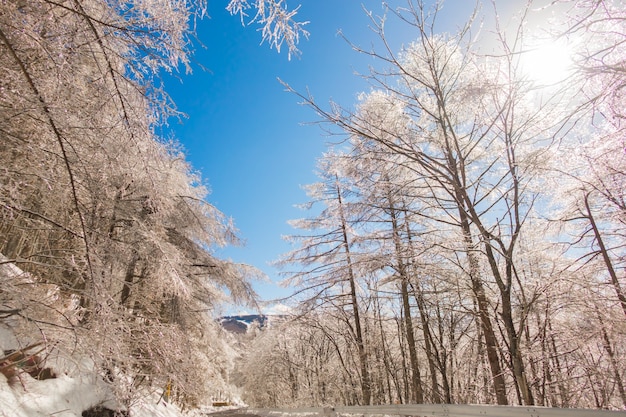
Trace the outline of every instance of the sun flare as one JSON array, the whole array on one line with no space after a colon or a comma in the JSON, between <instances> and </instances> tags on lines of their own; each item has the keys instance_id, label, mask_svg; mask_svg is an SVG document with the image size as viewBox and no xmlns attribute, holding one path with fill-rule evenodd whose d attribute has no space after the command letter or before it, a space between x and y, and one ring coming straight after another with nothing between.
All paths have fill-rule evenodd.
<instances>
[{"instance_id":1,"label":"sun flare","mask_svg":"<svg viewBox=\"0 0 626 417\"><path fill-rule=\"evenodd\" d=\"M539 86L548 86L556 84L566 79L571 71L573 66L571 45L564 41L551 41L535 45L526 49L521 56L521 63L522 69L526 76L530 80Z\"/></svg>"}]
</instances>

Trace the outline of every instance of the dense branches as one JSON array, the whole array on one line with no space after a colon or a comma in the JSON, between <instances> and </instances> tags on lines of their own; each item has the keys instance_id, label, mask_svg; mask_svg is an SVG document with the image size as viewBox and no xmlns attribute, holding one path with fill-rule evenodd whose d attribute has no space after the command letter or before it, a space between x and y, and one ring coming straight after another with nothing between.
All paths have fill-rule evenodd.
<instances>
[{"instance_id":1,"label":"dense branches","mask_svg":"<svg viewBox=\"0 0 626 417\"><path fill-rule=\"evenodd\" d=\"M372 27L379 36L380 50L355 49L372 57L377 63L366 77L373 86L352 109L332 104L329 111L310 97L296 93L327 123L339 128L344 138L342 151L323 155L321 176L345 189L342 206L351 208L350 226L351 280L360 288L359 309L364 347L369 359L372 402L484 402L613 408L624 407L623 363L624 317L624 256L624 154L622 109L624 12L614 2L562 2L541 10L530 2L509 22L496 21L494 31L472 39L472 20L456 34L438 34L434 26L441 4L429 9L423 1L409 1L407 7L387 11L398 20L372 18ZM298 277L316 275L315 288L334 288L336 275L316 273L332 265L342 240L326 233L321 251L311 250L310 242L323 230L342 230L346 221L330 212L331 203L323 200L324 209L306 224L310 234L293 240L298 246L286 260L303 268L288 281L307 293L308 306L321 307L337 301L325 290L311 293ZM534 42L548 34L528 32L553 7L565 18L551 21L554 37L572 43L571 65L556 81L533 78L528 68ZM392 22L408 25L417 39L395 52L385 30ZM358 367L343 355L334 359L346 380ZM337 322L317 320L315 325L329 341ZM309 330L305 319L293 328L300 334ZM353 401L355 389L346 385L346 403ZM308 360L318 353L304 350L300 362ZM355 353L361 350L357 339L349 340ZM312 308L307 321L324 310Z\"/></svg>"},{"instance_id":2,"label":"dense branches","mask_svg":"<svg viewBox=\"0 0 626 417\"><path fill-rule=\"evenodd\" d=\"M20 344L39 334L58 357L67 358L72 353L90 358L96 371L116 388L119 400L126 405L143 385L156 389L173 384L181 401L194 402L202 398L209 383L222 383L219 370L223 368L222 345L214 341L216 332L209 312L226 299L255 302L249 280L259 274L254 268L216 259L211 248L237 242L231 222L206 201L207 191L176 145L156 136L153 129L175 111L172 103L158 85L159 72L188 68L193 36L191 23L205 14L205 2L157 0L151 1L44 0L3 2L0 8L0 160L0 251L2 258L0 304L6 313L1 324L14 327ZM253 3L260 12L256 20L267 27L263 38L278 47L285 38L290 52L294 54L299 34L305 32L282 2L266 1ZM231 8L246 4L232 1ZM214 375L212 382L202 375Z\"/></svg>"}]
</instances>

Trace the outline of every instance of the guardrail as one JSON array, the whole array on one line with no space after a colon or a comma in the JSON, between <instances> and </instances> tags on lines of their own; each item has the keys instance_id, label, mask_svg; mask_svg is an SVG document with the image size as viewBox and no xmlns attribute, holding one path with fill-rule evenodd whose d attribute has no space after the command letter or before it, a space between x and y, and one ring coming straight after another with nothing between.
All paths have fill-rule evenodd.
<instances>
[{"instance_id":1,"label":"guardrail","mask_svg":"<svg viewBox=\"0 0 626 417\"><path fill-rule=\"evenodd\" d=\"M533 406L506 406L482 405L434 404L424 404L416 405L409 404L405 405L354 406L281 409L245 409L246 413L261 415L284 414L311 414L326 417L335 417L339 415L357 415L366 416L377 415L427 417L626 417L626 411L615 411L590 409L556 408Z\"/></svg>"}]
</instances>

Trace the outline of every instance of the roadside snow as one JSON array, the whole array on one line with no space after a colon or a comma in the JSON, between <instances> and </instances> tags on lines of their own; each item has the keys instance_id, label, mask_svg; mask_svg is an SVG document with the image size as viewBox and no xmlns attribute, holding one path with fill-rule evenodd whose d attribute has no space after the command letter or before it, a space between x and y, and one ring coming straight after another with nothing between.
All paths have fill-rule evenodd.
<instances>
[{"instance_id":1,"label":"roadside snow","mask_svg":"<svg viewBox=\"0 0 626 417\"><path fill-rule=\"evenodd\" d=\"M18 382L13 387L9 385L4 375L0 374L0 417L80 417L83 411L97 405L114 409L116 404L111 401L111 393L103 382L95 383L93 378L74 378L64 375L54 379L39 381L31 378L27 375L22 375L23 385ZM192 417L199 414L195 413L183 414L174 404L167 404L162 401L157 405L158 397L151 397L134 405L131 410L131 417Z\"/></svg>"},{"instance_id":2,"label":"roadside snow","mask_svg":"<svg viewBox=\"0 0 626 417\"><path fill-rule=\"evenodd\" d=\"M105 383L86 376L74 377L63 375L57 378L42 381L36 380L25 374L21 376L23 385L19 382L10 387L6 378L0 372L0 417L81 417L82 412L97 405L112 409L116 408L109 388ZM183 412L174 404L166 403L157 395L152 395L134 404L131 408L131 417L200 417L212 412L224 410L231 407L215 408L211 407Z\"/></svg>"},{"instance_id":3,"label":"roadside snow","mask_svg":"<svg viewBox=\"0 0 626 417\"><path fill-rule=\"evenodd\" d=\"M48 356L47 365L51 366L58 377L39 381L26 373L21 373L18 379L9 384L6 376L0 371L0 417L82 417L82 411L98 406L114 410L119 409L111 386L101 379L94 370L94 365L91 360L70 355L64 356L57 352ZM133 403L130 410L131 417L198 417L205 416L209 413L226 409L209 407L198 410L192 410L183 413L176 405L164 402L158 392ZM13 329L18 323L14 317L0 321L0 359L7 351L20 349L24 344L19 344ZM5 282L19 276L25 276L24 272L10 262L0 253L0 280ZM37 335L33 335L32 342L39 340Z\"/></svg>"}]
</instances>

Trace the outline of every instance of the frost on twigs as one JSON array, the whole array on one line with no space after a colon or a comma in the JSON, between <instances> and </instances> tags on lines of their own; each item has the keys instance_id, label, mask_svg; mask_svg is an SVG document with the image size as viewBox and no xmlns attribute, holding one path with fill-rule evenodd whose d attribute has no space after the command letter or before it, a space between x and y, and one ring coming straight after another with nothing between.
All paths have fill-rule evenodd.
<instances>
[{"instance_id":1,"label":"frost on twigs","mask_svg":"<svg viewBox=\"0 0 626 417\"><path fill-rule=\"evenodd\" d=\"M223 349L210 314L222 300L233 298L248 301L253 297L248 280L252 273L239 266L214 257L211 249L234 241L235 232L227 218L206 201L207 192L200 179L185 160L176 143L167 142L155 134L154 126L171 112L170 102L151 85L159 70L169 70L188 61L191 17L202 14L204 2L153 0L124 1L77 0L65 2L34 1L0 3L0 129L3 141L0 152L0 324L14 328L17 344L0 348L17 350L41 339L60 353L89 357L100 377L113 387L116 399L125 406L145 390L160 390L169 381L175 388L174 402L190 405L206 397L210 384L225 384L219 372L208 377L210 370L224 370Z\"/></svg>"},{"instance_id":2,"label":"frost on twigs","mask_svg":"<svg viewBox=\"0 0 626 417\"><path fill-rule=\"evenodd\" d=\"M289 60L292 55L299 56L300 52L297 46L301 35L308 39L309 32L303 28L309 22L299 22L294 19L300 7L299 6L292 10L289 10L285 1L281 0L254 0L251 5L249 1L245 0L231 0L226 9L233 15L239 15L244 25L248 19L248 24L256 23L261 26L260 30L262 34L262 42L267 42L279 52L283 44L287 44ZM252 18L247 12L250 8L257 9L255 14Z\"/></svg>"}]
</instances>

